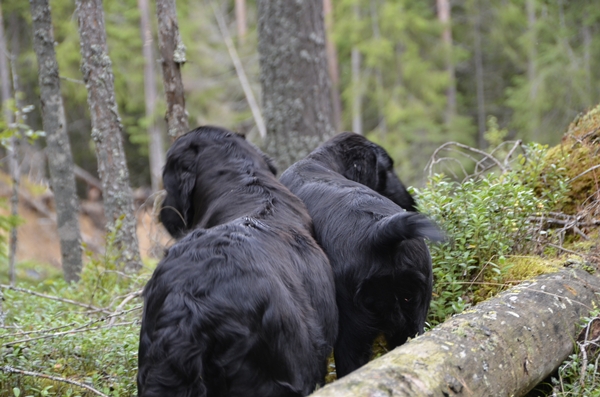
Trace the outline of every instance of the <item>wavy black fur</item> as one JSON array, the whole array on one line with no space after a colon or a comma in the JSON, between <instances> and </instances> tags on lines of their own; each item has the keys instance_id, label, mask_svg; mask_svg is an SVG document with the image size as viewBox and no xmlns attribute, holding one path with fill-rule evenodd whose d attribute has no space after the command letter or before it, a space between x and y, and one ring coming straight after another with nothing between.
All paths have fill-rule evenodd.
<instances>
[{"instance_id":1,"label":"wavy black fur","mask_svg":"<svg viewBox=\"0 0 600 397\"><path fill-rule=\"evenodd\" d=\"M336 298L339 311L339 332L334 349L337 374L341 377L363 365L371 358L373 340L383 332L391 349L403 343L409 338L423 332L432 292L432 278L431 257L423 238L438 240L443 238L441 231L423 215L416 213L415 202L393 170L393 162L383 148L354 133L342 133L326 142L302 160L296 163L283 173L280 180L305 203L313 220L316 239L326 252L333 268L336 287Z\"/></svg>"},{"instance_id":2,"label":"wavy black fur","mask_svg":"<svg viewBox=\"0 0 600 397\"><path fill-rule=\"evenodd\" d=\"M144 290L144 309L140 339L138 387L140 397L260 396L267 397L303 396L309 394L326 375L326 360L331 351L337 332L337 312L332 271L327 258L310 234L312 224L304 204L275 178L273 166L265 156L241 136L216 127L201 127L179 138L169 150L163 177L167 195L160 216L167 229L175 236L186 235L169 249Z\"/></svg>"}]
</instances>

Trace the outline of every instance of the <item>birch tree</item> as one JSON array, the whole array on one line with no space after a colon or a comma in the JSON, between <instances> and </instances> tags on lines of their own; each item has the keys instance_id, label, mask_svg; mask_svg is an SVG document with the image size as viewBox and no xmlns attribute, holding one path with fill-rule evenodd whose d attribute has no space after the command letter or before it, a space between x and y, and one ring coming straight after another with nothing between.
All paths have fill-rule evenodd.
<instances>
[{"instance_id":1,"label":"birch tree","mask_svg":"<svg viewBox=\"0 0 600 397\"><path fill-rule=\"evenodd\" d=\"M335 133L335 126L331 96L331 82L328 71L322 0L300 2L285 0L258 0L258 20L260 75L263 94L263 110L267 127L266 151L276 158L281 169L302 158L319 144Z\"/></svg>"},{"instance_id":2,"label":"birch tree","mask_svg":"<svg viewBox=\"0 0 600 397\"><path fill-rule=\"evenodd\" d=\"M78 19L82 61L81 68L88 95L88 104L90 108L92 127L92 135L98 161L98 171L102 182L104 206L107 222L107 231L116 233L116 243L120 253L118 260L129 270L139 269L141 265L136 229L136 222L132 194L122 140L123 129L115 100L113 73L107 47L102 0L76 0L76 10Z\"/></svg>"}]
</instances>

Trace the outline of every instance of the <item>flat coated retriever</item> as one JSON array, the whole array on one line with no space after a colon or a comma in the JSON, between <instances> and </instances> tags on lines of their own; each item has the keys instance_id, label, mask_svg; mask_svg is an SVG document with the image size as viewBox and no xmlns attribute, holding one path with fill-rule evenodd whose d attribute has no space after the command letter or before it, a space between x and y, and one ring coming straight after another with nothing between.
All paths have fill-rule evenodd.
<instances>
[{"instance_id":1,"label":"flat coated retriever","mask_svg":"<svg viewBox=\"0 0 600 397\"><path fill-rule=\"evenodd\" d=\"M279 180L305 203L313 220L316 239L326 252L333 268L336 287L336 297L339 313L339 333L334 346L334 354L338 377L342 377L366 363L370 359L374 338L383 333L391 349L403 343L409 338L423 332L432 292L432 267L430 254L423 238L438 240L443 238L441 231L430 220L415 212L415 202L393 170L393 162L383 148L354 133L342 133L329 140L284 172Z\"/></svg>"},{"instance_id":2,"label":"flat coated retriever","mask_svg":"<svg viewBox=\"0 0 600 397\"><path fill-rule=\"evenodd\" d=\"M161 210L160 219L173 236L185 236L169 249L144 289L144 307L139 349L138 393L140 397L189 397L210 396L279 397L308 395L325 377L327 361L337 334L338 321L332 269L326 256L311 235L312 224L304 204L275 178L275 170L265 155L239 135L216 127L201 127L177 139L169 150L163 176L167 196Z\"/></svg>"}]
</instances>

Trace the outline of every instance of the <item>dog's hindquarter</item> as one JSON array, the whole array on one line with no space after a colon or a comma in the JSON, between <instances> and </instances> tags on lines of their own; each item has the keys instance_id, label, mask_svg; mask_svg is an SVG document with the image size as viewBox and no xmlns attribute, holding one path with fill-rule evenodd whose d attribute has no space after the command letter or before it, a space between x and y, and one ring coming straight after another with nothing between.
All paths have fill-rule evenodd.
<instances>
[{"instance_id":1,"label":"dog's hindquarter","mask_svg":"<svg viewBox=\"0 0 600 397\"><path fill-rule=\"evenodd\" d=\"M272 250L261 248L268 244L278 243L267 233L259 238L253 235L259 233L255 228L241 227L241 232L236 231L227 235L210 236L212 229L201 234L194 232L174 246L158 267L145 292L145 310L140 342L140 396L168 395L173 396L298 396L308 394L324 376L323 369L316 367L315 362L324 362L323 351L326 344L322 329L311 307L303 283L294 272L285 272L280 259L273 257Z\"/></svg>"}]
</instances>

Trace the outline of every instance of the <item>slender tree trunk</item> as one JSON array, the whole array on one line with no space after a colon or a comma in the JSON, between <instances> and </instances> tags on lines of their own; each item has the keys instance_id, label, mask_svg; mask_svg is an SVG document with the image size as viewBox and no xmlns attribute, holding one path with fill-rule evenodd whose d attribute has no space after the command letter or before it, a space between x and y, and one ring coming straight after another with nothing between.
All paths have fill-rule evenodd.
<instances>
[{"instance_id":1,"label":"slender tree trunk","mask_svg":"<svg viewBox=\"0 0 600 397\"><path fill-rule=\"evenodd\" d=\"M33 30L34 49L38 60L40 93L40 97L44 131L46 131L47 155L57 214L57 227L60 240L63 272L66 281L78 281L82 267L82 259L81 236L78 214L78 201L75 182L74 165L66 124L64 109L60 88L59 71L54 46L54 39L49 0L30 0Z\"/></svg>"},{"instance_id":2,"label":"slender tree trunk","mask_svg":"<svg viewBox=\"0 0 600 397\"><path fill-rule=\"evenodd\" d=\"M158 33L163 75L163 80L167 105L167 110L165 118L167 123L168 134L173 140L185 133L189 131L188 116L185 107L185 100L183 84L181 76L181 68L186 61L186 49L180 37L175 4L175 0L157 0L156 5L156 10L158 21Z\"/></svg>"},{"instance_id":3,"label":"slender tree trunk","mask_svg":"<svg viewBox=\"0 0 600 397\"><path fill-rule=\"evenodd\" d=\"M245 41L245 37L247 33L247 21L246 4L246 0L235 0L235 10L236 20L237 34L240 45Z\"/></svg>"},{"instance_id":4,"label":"slender tree trunk","mask_svg":"<svg viewBox=\"0 0 600 397\"><path fill-rule=\"evenodd\" d=\"M363 135L361 106L362 98L360 77L361 55L357 47L353 45L351 52L351 64L352 86L352 131Z\"/></svg>"},{"instance_id":5,"label":"slender tree trunk","mask_svg":"<svg viewBox=\"0 0 600 397\"><path fill-rule=\"evenodd\" d=\"M387 134L387 128L385 112L385 109L383 74L380 66L375 68L377 105L379 118L378 128L383 134ZM373 34L376 40L380 40L381 36L379 24L379 15L378 10L381 4L376 0L370 0L370 8Z\"/></svg>"},{"instance_id":6,"label":"slender tree trunk","mask_svg":"<svg viewBox=\"0 0 600 397\"><path fill-rule=\"evenodd\" d=\"M587 91L587 100L588 104L592 104L593 98L593 89L591 65L592 41L592 33L589 25L582 26L583 44L583 66L585 75Z\"/></svg>"},{"instance_id":7,"label":"slender tree trunk","mask_svg":"<svg viewBox=\"0 0 600 397\"><path fill-rule=\"evenodd\" d=\"M335 134L335 125L331 95L331 83L327 63L326 46L322 0L300 2L285 0L258 0L258 14L259 54L261 70L261 81L263 93L263 110L267 127L267 152L278 160L278 165L282 170L306 155L322 142Z\"/></svg>"},{"instance_id":8,"label":"slender tree trunk","mask_svg":"<svg viewBox=\"0 0 600 397\"><path fill-rule=\"evenodd\" d=\"M534 141L539 141L539 117L538 107L536 102L537 92L537 75L536 68L537 54L536 43L537 39L536 30L536 17L535 0L526 0L526 4L527 22L529 35L528 46L527 75L529 86L529 101L531 108L530 122L531 134Z\"/></svg>"},{"instance_id":9,"label":"slender tree trunk","mask_svg":"<svg viewBox=\"0 0 600 397\"><path fill-rule=\"evenodd\" d=\"M20 128L17 126L23 123L21 111L22 107L17 94L19 90L16 62L18 43L17 29L15 29L15 24L11 23L12 37L13 38L11 51L9 52L6 45L6 38L4 38L4 49L6 56L10 61L10 70L12 73L12 79L13 95L11 95L9 88L9 97L13 96L15 108L19 110L14 114L14 118L12 114L7 121L16 123L17 127L13 129L13 134L10 138L8 152L8 158L9 168L12 185L12 190L10 200L11 210L10 212L12 217L18 217L20 177L19 155L20 143ZM14 285L16 281L16 254L18 242L18 233L17 226L13 225L10 230L9 237L9 250L8 254L9 276L10 285ZM8 82L6 87L11 87ZM13 22L13 17L10 22Z\"/></svg>"},{"instance_id":10,"label":"slender tree trunk","mask_svg":"<svg viewBox=\"0 0 600 397\"><path fill-rule=\"evenodd\" d=\"M229 34L225 20L223 16L211 0L211 6L216 19L219 30L228 50L241 85L247 101L252 113L260 137L264 139L266 136L266 127L259 107L252 90L244 69L233 42Z\"/></svg>"},{"instance_id":11,"label":"slender tree trunk","mask_svg":"<svg viewBox=\"0 0 600 397\"><path fill-rule=\"evenodd\" d=\"M600 279L582 270L566 269L554 274L542 276L535 280L523 283L454 317L442 324L311 395L315 397L363 397L380 396L409 397L452 396L522 396L550 374L572 353L575 341L580 330L579 320L598 304L597 295L600 291Z\"/></svg>"},{"instance_id":12,"label":"slender tree trunk","mask_svg":"<svg viewBox=\"0 0 600 397\"><path fill-rule=\"evenodd\" d=\"M122 141L123 128L118 113L114 90L114 79L110 60L107 49L102 0L76 0L76 7L79 25L82 60L82 72L88 93L88 103L90 107L92 126L92 138L95 143L99 174L102 182L104 207L107 220L107 228L109 232L116 232L115 240L120 253L119 261L124 264L126 270L135 270L141 268L141 263L136 232L136 221L131 188L129 184L129 176Z\"/></svg>"},{"instance_id":13,"label":"slender tree trunk","mask_svg":"<svg viewBox=\"0 0 600 397\"><path fill-rule=\"evenodd\" d=\"M452 49L453 43L451 27L451 17L450 0L437 0L437 12L438 18L443 27L442 36L442 40L446 58L446 70L448 74L449 84L446 91L447 103L445 115L445 124L450 124L456 112L456 85L454 64L452 54Z\"/></svg>"},{"instance_id":14,"label":"slender tree trunk","mask_svg":"<svg viewBox=\"0 0 600 397\"><path fill-rule=\"evenodd\" d=\"M475 76L477 103L477 123L478 127L477 144L479 148L483 148L485 145L485 141L484 136L486 129L485 98L484 87L484 74L483 57L481 39L482 34L481 29L481 21L482 17L480 11L480 7L479 0L475 0L473 4L474 10L472 10L474 43Z\"/></svg>"},{"instance_id":15,"label":"slender tree trunk","mask_svg":"<svg viewBox=\"0 0 600 397\"><path fill-rule=\"evenodd\" d=\"M2 10L2 6L0 2L0 89L1 100L0 107L2 109L5 120L8 123L12 122L12 113L8 106L8 102L11 98L10 80L8 72L7 51L6 41L4 31L4 27ZM0 326L4 326L5 314L3 310L3 300L4 300L2 291L0 289Z\"/></svg>"},{"instance_id":16,"label":"slender tree trunk","mask_svg":"<svg viewBox=\"0 0 600 397\"><path fill-rule=\"evenodd\" d=\"M149 147L149 157L151 176L151 183L153 192L159 191L162 178L162 171L165 161L163 138L160 130L156 124L155 111L158 96L156 87L154 65L155 60L154 56L152 35L148 0L138 0L138 7L140 11L140 23L143 47L144 65L144 84L145 102L146 118L148 121L148 133L150 138Z\"/></svg>"},{"instance_id":17,"label":"slender tree trunk","mask_svg":"<svg viewBox=\"0 0 600 397\"><path fill-rule=\"evenodd\" d=\"M351 50L351 65L352 87L352 131L359 134L363 134L362 117L361 107L362 105L362 94L360 77L361 67L361 55L357 46L353 46ZM360 15L358 5L355 5L354 10L355 18L359 21Z\"/></svg>"},{"instance_id":18,"label":"slender tree trunk","mask_svg":"<svg viewBox=\"0 0 600 397\"><path fill-rule=\"evenodd\" d=\"M340 131L342 123L341 120L341 102L339 92L339 70L337 54L335 44L332 39L333 25L333 9L332 0L323 0L324 10L324 14L326 38L326 44L327 58L332 87L331 91L335 125L336 131Z\"/></svg>"}]
</instances>

